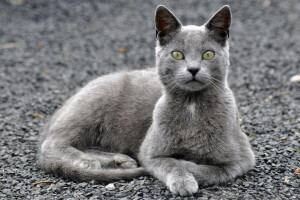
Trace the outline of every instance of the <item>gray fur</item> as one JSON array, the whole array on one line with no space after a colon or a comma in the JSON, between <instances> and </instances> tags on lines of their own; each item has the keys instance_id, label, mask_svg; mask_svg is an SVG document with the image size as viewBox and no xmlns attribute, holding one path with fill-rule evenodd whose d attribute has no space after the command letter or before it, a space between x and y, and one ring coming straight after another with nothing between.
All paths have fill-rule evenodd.
<instances>
[{"instance_id":1,"label":"gray fur","mask_svg":"<svg viewBox=\"0 0 300 200\"><path fill-rule=\"evenodd\" d=\"M246 172L254 166L254 156L247 138L240 128L239 119L234 97L227 83L227 76L229 64L229 49L227 41L231 17L229 6L222 7L204 26L183 26L175 16L165 7L159 6L156 12L156 23L158 43L156 49L156 60L157 72L153 69L117 73L101 77L91 82L66 102L64 106L55 113L41 135L39 153L39 162L42 168L49 172L62 175L75 180L88 180L109 181L121 179L128 179L145 174L148 172L166 184L172 193L184 196L191 195L198 191L198 184L205 185L221 183L232 179ZM185 54L185 60L174 60L170 53L175 50L179 50ZM216 53L212 60L202 60L202 54L207 50L212 50ZM199 69L194 77L187 69L191 67Z\"/></svg>"},{"instance_id":2,"label":"gray fur","mask_svg":"<svg viewBox=\"0 0 300 200\"><path fill-rule=\"evenodd\" d=\"M65 176L74 180L90 180L95 179L101 181L108 181L131 178L142 175L146 173L143 168L136 168L137 164L135 160L130 157L136 158L139 151L140 144L143 140L148 128L151 124L152 111L157 100L161 95L161 86L154 69L129 72L121 72L101 77L91 82L67 101L61 109L56 112L50 121L46 126L40 137L39 154L39 165L48 172ZM114 168L123 168L123 170L111 170Z\"/></svg>"}]
</instances>

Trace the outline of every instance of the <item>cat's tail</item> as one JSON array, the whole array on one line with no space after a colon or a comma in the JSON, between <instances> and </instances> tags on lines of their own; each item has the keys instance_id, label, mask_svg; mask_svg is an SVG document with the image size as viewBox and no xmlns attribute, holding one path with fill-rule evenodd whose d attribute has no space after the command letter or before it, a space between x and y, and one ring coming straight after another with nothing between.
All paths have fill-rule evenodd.
<instances>
[{"instance_id":1,"label":"cat's tail","mask_svg":"<svg viewBox=\"0 0 300 200\"><path fill-rule=\"evenodd\" d=\"M120 180L127 180L131 179L148 174L148 172L142 167L127 169L111 169L105 168L94 170L93 169L79 168L77 167L61 161L60 163L56 162L55 165L49 166L43 166L39 165L48 173L51 173L60 176L76 181L88 181L95 180L101 182L110 182Z\"/></svg>"},{"instance_id":2,"label":"cat's tail","mask_svg":"<svg viewBox=\"0 0 300 200\"><path fill-rule=\"evenodd\" d=\"M110 182L124 179L127 180L144 175L148 174L147 173L145 169L141 167L129 169L108 169L92 170L80 168L77 168L70 166L69 167L65 166L63 175L67 178L68 178L79 181L87 181L94 180L102 182Z\"/></svg>"}]
</instances>

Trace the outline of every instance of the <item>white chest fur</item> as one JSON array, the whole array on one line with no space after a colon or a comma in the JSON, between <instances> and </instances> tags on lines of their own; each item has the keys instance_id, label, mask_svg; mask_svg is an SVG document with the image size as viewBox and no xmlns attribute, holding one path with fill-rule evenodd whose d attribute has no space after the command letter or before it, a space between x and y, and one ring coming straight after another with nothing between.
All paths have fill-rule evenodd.
<instances>
[{"instance_id":1,"label":"white chest fur","mask_svg":"<svg viewBox=\"0 0 300 200\"><path fill-rule=\"evenodd\" d=\"M190 103L188 106L188 110L192 116L194 116L196 111L195 112L195 107L196 107L195 103Z\"/></svg>"}]
</instances>

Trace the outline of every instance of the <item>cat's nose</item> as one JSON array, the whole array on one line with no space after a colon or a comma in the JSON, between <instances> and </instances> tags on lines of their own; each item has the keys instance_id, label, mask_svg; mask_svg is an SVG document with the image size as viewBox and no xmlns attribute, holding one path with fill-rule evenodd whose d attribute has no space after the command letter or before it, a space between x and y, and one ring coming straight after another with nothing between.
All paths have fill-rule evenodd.
<instances>
[{"instance_id":1,"label":"cat's nose","mask_svg":"<svg viewBox=\"0 0 300 200\"><path fill-rule=\"evenodd\" d=\"M194 77L196 75L199 70L199 68L197 67L188 67L187 69Z\"/></svg>"}]
</instances>

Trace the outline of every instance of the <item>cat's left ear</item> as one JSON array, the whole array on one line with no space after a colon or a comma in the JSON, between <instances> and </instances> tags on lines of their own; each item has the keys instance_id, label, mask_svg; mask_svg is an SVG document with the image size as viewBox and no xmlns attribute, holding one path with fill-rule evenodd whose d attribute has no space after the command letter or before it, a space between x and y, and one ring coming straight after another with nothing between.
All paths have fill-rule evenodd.
<instances>
[{"instance_id":1,"label":"cat's left ear","mask_svg":"<svg viewBox=\"0 0 300 200\"><path fill-rule=\"evenodd\" d=\"M227 5L225 5L211 17L211 18L205 25L207 29L213 33L215 39L219 42L223 44L225 44L227 38L229 38L229 30L231 22L231 11L229 6Z\"/></svg>"}]
</instances>

